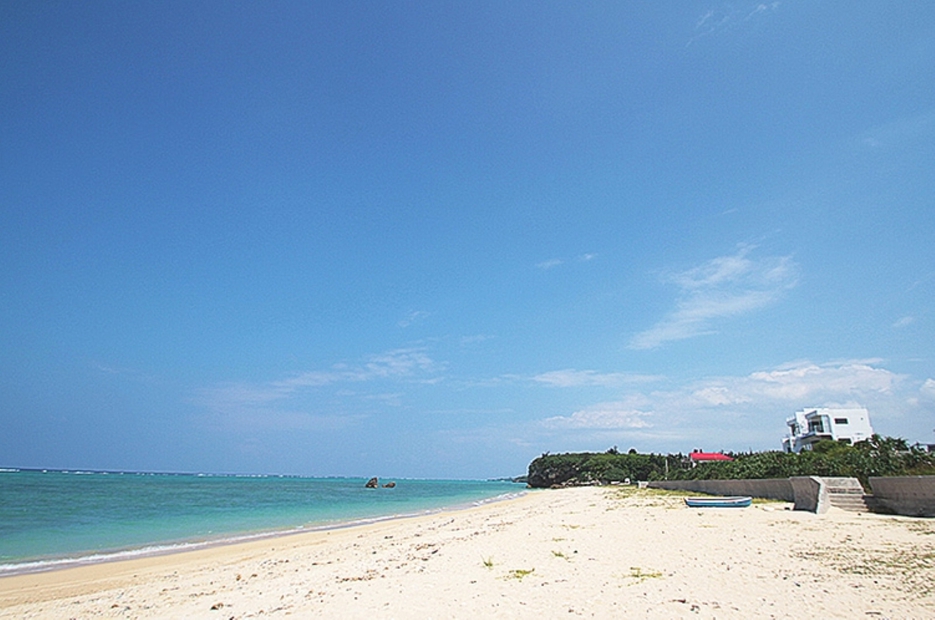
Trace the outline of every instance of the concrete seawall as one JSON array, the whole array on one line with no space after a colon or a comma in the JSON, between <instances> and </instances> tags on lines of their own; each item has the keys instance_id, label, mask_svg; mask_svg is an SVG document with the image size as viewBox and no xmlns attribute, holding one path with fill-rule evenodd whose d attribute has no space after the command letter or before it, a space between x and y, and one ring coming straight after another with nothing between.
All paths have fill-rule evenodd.
<instances>
[{"instance_id":1,"label":"concrete seawall","mask_svg":"<svg viewBox=\"0 0 935 620\"><path fill-rule=\"evenodd\" d=\"M712 480L650 481L648 487L672 490L681 490L723 496L750 496L759 498L772 499L791 502L795 501L792 484L789 479L783 478L774 479Z\"/></svg>"},{"instance_id":2,"label":"concrete seawall","mask_svg":"<svg viewBox=\"0 0 935 620\"><path fill-rule=\"evenodd\" d=\"M900 515L923 517L935 517L935 476L905 476L903 477L871 477L870 481L875 501L884 508Z\"/></svg>"},{"instance_id":3,"label":"concrete seawall","mask_svg":"<svg viewBox=\"0 0 935 620\"><path fill-rule=\"evenodd\" d=\"M814 512L820 514L827 511L829 504L827 497L827 490L822 483L820 478L812 476L802 476L800 477L794 477L789 479L793 492L794 510L800 510Z\"/></svg>"},{"instance_id":4,"label":"concrete seawall","mask_svg":"<svg viewBox=\"0 0 935 620\"><path fill-rule=\"evenodd\" d=\"M813 512L820 514L826 512L831 505L851 510L865 511L871 509L905 516L924 517L935 517L935 476L877 477L869 479L874 495L866 497L857 478L802 476L787 479L709 480L657 481L646 483L651 488L688 491L713 495L728 496L740 495L794 502L794 509Z\"/></svg>"}]
</instances>

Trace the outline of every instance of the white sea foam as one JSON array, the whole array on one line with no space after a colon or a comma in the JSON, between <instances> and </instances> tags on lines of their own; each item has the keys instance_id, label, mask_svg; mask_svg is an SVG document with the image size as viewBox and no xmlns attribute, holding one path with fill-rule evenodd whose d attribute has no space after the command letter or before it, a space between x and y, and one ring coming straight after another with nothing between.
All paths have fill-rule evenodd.
<instances>
[{"instance_id":1,"label":"white sea foam","mask_svg":"<svg viewBox=\"0 0 935 620\"><path fill-rule=\"evenodd\" d=\"M305 531L301 527L287 530L239 535L222 538L153 545L148 546L60 558L55 558L14 563L0 564L0 577L21 574L34 573L86 565L163 555L217 546L275 537Z\"/></svg>"}]
</instances>

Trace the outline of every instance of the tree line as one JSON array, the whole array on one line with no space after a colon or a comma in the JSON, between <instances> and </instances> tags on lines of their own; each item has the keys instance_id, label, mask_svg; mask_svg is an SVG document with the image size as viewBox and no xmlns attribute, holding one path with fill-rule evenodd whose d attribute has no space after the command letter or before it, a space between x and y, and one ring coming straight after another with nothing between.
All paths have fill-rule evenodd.
<instances>
[{"instance_id":1,"label":"tree line","mask_svg":"<svg viewBox=\"0 0 935 620\"><path fill-rule=\"evenodd\" d=\"M935 454L915 446L909 447L904 439L874 435L869 439L852 445L829 440L817 442L811 449L796 453L777 451L738 453L727 453L735 460L704 463L693 467L688 456L681 454L641 454L633 450L623 454L614 448L602 453L582 453L544 454L530 462L527 483L536 488L592 484L604 484L643 480L742 479L786 478L796 476L830 476L855 477L868 489L870 477L914 475L935 475Z\"/></svg>"}]
</instances>

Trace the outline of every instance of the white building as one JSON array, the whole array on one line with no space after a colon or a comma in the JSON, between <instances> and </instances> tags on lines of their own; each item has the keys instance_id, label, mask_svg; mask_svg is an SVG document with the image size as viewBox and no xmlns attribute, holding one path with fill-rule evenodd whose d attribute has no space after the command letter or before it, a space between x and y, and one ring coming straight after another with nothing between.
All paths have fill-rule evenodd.
<instances>
[{"instance_id":1,"label":"white building","mask_svg":"<svg viewBox=\"0 0 935 620\"><path fill-rule=\"evenodd\" d=\"M782 441L784 451L797 453L804 449L811 449L812 444L822 440L831 440L844 442L850 444L869 439L873 434L867 409L863 408L813 408L797 411L794 416L787 419L789 434Z\"/></svg>"}]
</instances>

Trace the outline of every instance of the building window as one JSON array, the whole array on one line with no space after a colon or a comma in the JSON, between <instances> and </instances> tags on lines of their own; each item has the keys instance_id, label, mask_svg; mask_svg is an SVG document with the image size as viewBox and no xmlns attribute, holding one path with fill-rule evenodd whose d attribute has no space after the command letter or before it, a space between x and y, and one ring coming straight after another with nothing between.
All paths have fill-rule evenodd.
<instances>
[{"instance_id":1,"label":"building window","mask_svg":"<svg viewBox=\"0 0 935 620\"><path fill-rule=\"evenodd\" d=\"M842 425L847 425L848 423L848 419L846 418L835 418L834 420L835 424Z\"/></svg>"}]
</instances>

